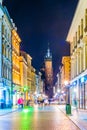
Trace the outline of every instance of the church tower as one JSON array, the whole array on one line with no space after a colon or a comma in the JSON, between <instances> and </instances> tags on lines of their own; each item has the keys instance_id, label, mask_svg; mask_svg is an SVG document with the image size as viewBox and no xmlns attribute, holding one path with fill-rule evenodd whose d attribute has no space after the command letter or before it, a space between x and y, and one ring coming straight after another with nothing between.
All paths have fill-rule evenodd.
<instances>
[{"instance_id":1,"label":"church tower","mask_svg":"<svg viewBox=\"0 0 87 130\"><path fill-rule=\"evenodd\" d=\"M49 98L51 98L53 95L53 74L52 61L52 55L50 51L49 44L48 47L47 52L44 59L45 71L45 91Z\"/></svg>"}]
</instances>

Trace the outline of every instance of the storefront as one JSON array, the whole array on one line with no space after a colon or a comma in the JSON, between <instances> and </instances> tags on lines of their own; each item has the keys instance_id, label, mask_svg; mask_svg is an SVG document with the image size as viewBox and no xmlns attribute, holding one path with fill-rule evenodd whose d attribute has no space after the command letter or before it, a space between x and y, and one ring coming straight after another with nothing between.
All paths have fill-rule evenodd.
<instances>
[{"instance_id":1,"label":"storefront","mask_svg":"<svg viewBox=\"0 0 87 130\"><path fill-rule=\"evenodd\" d=\"M72 82L72 84L70 90L70 97L72 106L74 106L74 99L75 97L77 101L77 105L79 109L87 109L87 75L83 76L82 77L80 76L76 81Z\"/></svg>"},{"instance_id":2,"label":"storefront","mask_svg":"<svg viewBox=\"0 0 87 130\"><path fill-rule=\"evenodd\" d=\"M78 101L77 102L77 106L80 106L78 105L79 103L79 88L77 82L77 80L73 82L70 88L70 99L72 106L75 106L75 104L74 100Z\"/></svg>"},{"instance_id":3,"label":"storefront","mask_svg":"<svg viewBox=\"0 0 87 130\"><path fill-rule=\"evenodd\" d=\"M6 88L0 88L0 108L6 108L11 107L12 103L11 105L10 94L10 90Z\"/></svg>"},{"instance_id":4,"label":"storefront","mask_svg":"<svg viewBox=\"0 0 87 130\"><path fill-rule=\"evenodd\" d=\"M82 77L79 81L79 108L82 109L87 109L87 76Z\"/></svg>"},{"instance_id":5,"label":"storefront","mask_svg":"<svg viewBox=\"0 0 87 130\"><path fill-rule=\"evenodd\" d=\"M20 87L19 85L13 84L13 106L17 105L17 102L20 97L21 94Z\"/></svg>"}]
</instances>

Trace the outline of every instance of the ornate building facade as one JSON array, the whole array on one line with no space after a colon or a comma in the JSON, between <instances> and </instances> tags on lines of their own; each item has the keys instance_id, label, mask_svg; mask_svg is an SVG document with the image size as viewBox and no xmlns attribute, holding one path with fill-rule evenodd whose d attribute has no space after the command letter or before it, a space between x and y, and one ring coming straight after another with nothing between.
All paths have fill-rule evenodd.
<instances>
[{"instance_id":1,"label":"ornate building facade","mask_svg":"<svg viewBox=\"0 0 87 130\"><path fill-rule=\"evenodd\" d=\"M20 76L21 90L21 94L22 94L25 101L26 104L27 96L27 70L28 66L27 65L27 61L26 52L22 51L20 51Z\"/></svg>"},{"instance_id":2,"label":"ornate building facade","mask_svg":"<svg viewBox=\"0 0 87 130\"><path fill-rule=\"evenodd\" d=\"M11 41L12 39L11 40L12 33L11 35L12 25L11 19L10 17L6 7L2 6L2 0L0 2L0 107L10 107L12 103L12 72L11 74L12 70L12 46Z\"/></svg>"},{"instance_id":3,"label":"ornate building facade","mask_svg":"<svg viewBox=\"0 0 87 130\"><path fill-rule=\"evenodd\" d=\"M32 61L32 57L28 54L26 54L27 58L27 88L28 90L26 94L27 96L27 100L28 98L28 96L31 92L31 79L32 81L31 77L32 79L31 74L31 70L32 66L31 65Z\"/></svg>"},{"instance_id":4,"label":"ornate building facade","mask_svg":"<svg viewBox=\"0 0 87 130\"><path fill-rule=\"evenodd\" d=\"M13 105L16 105L17 103L17 101L20 95L20 89L21 85L20 78L20 44L21 40L17 32L17 30L15 26L14 29L12 31L12 80L13 84L12 82L13 86Z\"/></svg>"},{"instance_id":5,"label":"ornate building facade","mask_svg":"<svg viewBox=\"0 0 87 130\"><path fill-rule=\"evenodd\" d=\"M71 86L70 91L71 89L71 94L70 96L72 105L74 104L73 101L74 98L76 98L78 103L78 107L82 109L87 109L87 0L83 1L84 0L79 0L78 5L76 9L74 17L68 34L66 39L70 44L70 48L71 64L71 83L70 81Z\"/></svg>"},{"instance_id":6,"label":"ornate building facade","mask_svg":"<svg viewBox=\"0 0 87 130\"><path fill-rule=\"evenodd\" d=\"M62 66L61 70L62 68L61 73L61 84L62 88L66 86L65 85L66 82L69 83L71 78L70 76L71 74L71 69L70 56L63 56L62 59Z\"/></svg>"},{"instance_id":7,"label":"ornate building facade","mask_svg":"<svg viewBox=\"0 0 87 130\"><path fill-rule=\"evenodd\" d=\"M34 67L32 65L31 67L31 92L32 94L35 93L36 89L36 71Z\"/></svg>"}]
</instances>

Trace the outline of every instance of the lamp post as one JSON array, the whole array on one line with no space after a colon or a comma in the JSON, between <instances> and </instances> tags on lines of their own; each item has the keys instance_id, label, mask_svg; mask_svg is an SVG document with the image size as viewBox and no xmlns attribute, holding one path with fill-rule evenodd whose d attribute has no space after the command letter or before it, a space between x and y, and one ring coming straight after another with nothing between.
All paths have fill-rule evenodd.
<instances>
[{"instance_id":1,"label":"lamp post","mask_svg":"<svg viewBox=\"0 0 87 130\"><path fill-rule=\"evenodd\" d=\"M67 87L67 104L70 104L70 90L69 86L70 88L69 84Z\"/></svg>"},{"instance_id":2,"label":"lamp post","mask_svg":"<svg viewBox=\"0 0 87 130\"><path fill-rule=\"evenodd\" d=\"M26 105L26 101L28 100L28 87L26 86L24 86L24 96L25 103Z\"/></svg>"},{"instance_id":3,"label":"lamp post","mask_svg":"<svg viewBox=\"0 0 87 130\"><path fill-rule=\"evenodd\" d=\"M70 99L70 86L68 81L65 81L64 83L67 90L67 94L66 105L66 114L71 114L71 110Z\"/></svg>"}]
</instances>

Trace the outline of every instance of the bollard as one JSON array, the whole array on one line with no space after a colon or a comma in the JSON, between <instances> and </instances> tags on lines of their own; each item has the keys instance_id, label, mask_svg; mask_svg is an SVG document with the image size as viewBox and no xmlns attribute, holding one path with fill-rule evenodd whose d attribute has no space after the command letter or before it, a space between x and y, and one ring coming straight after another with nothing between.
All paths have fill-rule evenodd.
<instances>
[{"instance_id":1,"label":"bollard","mask_svg":"<svg viewBox=\"0 0 87 130\"><path fill-rule=\"evenodd\" d=\"M66 114L71 115L71 105L70 104L66 104Z\"/></svg>"}]
</instances>

